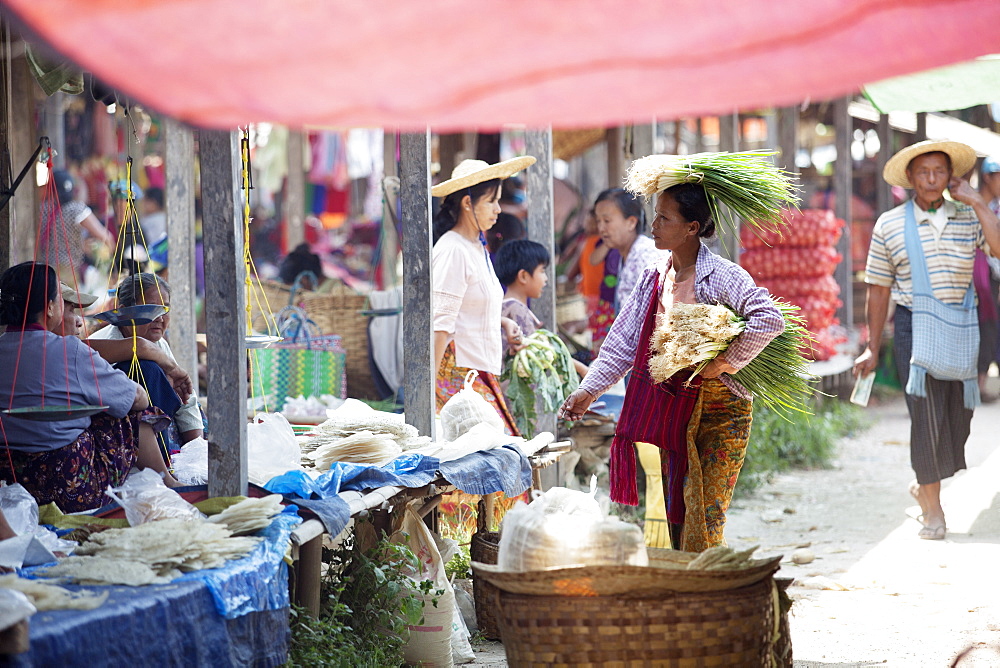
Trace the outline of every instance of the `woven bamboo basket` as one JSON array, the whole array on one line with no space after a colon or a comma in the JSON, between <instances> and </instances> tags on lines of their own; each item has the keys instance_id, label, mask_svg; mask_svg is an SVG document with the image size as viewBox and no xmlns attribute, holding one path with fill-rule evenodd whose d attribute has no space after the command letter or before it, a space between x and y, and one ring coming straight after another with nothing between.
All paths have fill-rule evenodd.
<instances>
[{"instance_id":1,"label":"woven bamboo basket","mask_svg":"<svg viewBox=\"0 0 1000 668\"><path fill-rule=\"evenodd\" d=\"M346 355L347 395L353 398L379 399L373 377L369 360L368 317L361 314L366 305L367 298L340 284L331 292L306 292L296 299L323 334L336 334L340 336Z\"/></svg>"},{"instance_id":2,"label":"woven bamboo basket","mask_svg":"<svg viewBox=\"0 0 1000 668\"><path fill-rule=\"evenodd\" d=\"M773 581L768 578L743 588L709 592L676 592L645 599L625 599L615 596L582 597L525 595L502 592L500 610L502 638L509 666L567 667L650 665L678 668L702 668L768 665L774 631Z\"/></svg>"},{"instance_id":3,"label":"woven bamboo basket","mask_svg":"<svg viewBox=\"0 0 1000 668\"><path fill-rule=\"evenodd\" d=\"M473 593L478 631L487 639L496 640L500 639L500 625L498 617L500 604L500 591L493 583L473 573ZM481 499L477 509L477 530L472 536L470 548L471 561L494 565L498 562L500 533L489 531L487 526L485 505Z\"/></svg>"},{"instance_id":4,"label":"woven bamboo basket","mask_svg":"<svg viewBox=\"0 0 1000 668\"><path fill-rule=\"evenodd\" d=\"M614 596L626 599L639 599L682 592L692 593L735 589L753 584L772 575L780 566L781 557L753 561L747 568L730 571L685 570L685 564L697 554L650 548L650 567L617 565L609 566L582 566L523 572L504 571L494 565L474 563L476 575L509 593L536 595L560 595L570 597L593 597ZM673 561L678 567L666 567L666 561ZM666 556L672 552L675 556Z\"/></svg>"},{"instance_id":5,"label":"woven bamboo basket","mask_svg":"<svg viewBox=\"0 0 1000 668\"><path fill-rule=\"evenodd\" d=\"M259 285L255 282L247 298L251 306L251 324L254 331L264 333L270 332L273 325L273 316L289 305L292 295L291 287L280 282L271 280L261 280Z\"/></svg>"}]
</instances>

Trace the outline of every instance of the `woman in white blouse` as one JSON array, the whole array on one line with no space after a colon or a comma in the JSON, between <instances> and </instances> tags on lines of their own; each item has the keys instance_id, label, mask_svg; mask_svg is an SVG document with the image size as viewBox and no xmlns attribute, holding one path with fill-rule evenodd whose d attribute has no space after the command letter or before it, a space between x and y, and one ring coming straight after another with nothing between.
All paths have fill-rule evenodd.
<instances>
[{"instance_id":1,"label":"woman in white blouse","mask_svg":"<svg viewBox=\"0 0 1000 668\"><path fill-rule=\"evenodd\" d=\"M464 160L452 171L452 178L433 187L431 195L443 198L434 221L434 244L432 260L434 299L434 349L437 372L436 404L438 410L463 387L465 377L472 368L479 372L473 387L491 404L502 418L509 434L518 435L514 420L505 403L498 379L502 363L502 336L515 351L522 347L520 327L512 320L500 317L504 291L494 272L486 246L485 232L494 225L500 212L499 199L502 180L533 164L536 158L525 156L491 165L481 160Z\"/></svg>"}]
</instances>

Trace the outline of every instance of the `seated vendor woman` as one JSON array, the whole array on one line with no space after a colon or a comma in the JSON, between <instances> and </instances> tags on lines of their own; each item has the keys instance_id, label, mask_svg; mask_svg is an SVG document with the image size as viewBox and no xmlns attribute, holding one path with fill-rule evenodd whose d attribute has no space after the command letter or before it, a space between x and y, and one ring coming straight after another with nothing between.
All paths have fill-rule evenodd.
<instances>
[{"instance_id":1,"label":"seated vendor woman","mask_svg":"<svg viewBox=\"0 0 1000 668\"><path fill-rule=\"evenodd\" d=\"M106 405L109 409L96 415L44 421L0 415L4 453L0 458L0 479L22 484L41 504L55 502L63 512L77 512L99 507L107 501L104 489L121 484L133 467L151 468L164 476L167 486L177 486L158 451L155 432L164 428L169 420L151 404L145 391L75 337L56 335L52 330L60 327L64 314L64 304L55 270L46 265L29 262L12 267L0 276L0 323L8 328L0 337L0 406L7 408L69 409L82 406Z\"/></svg>"},{"instance_id":2,"label":"seated vendor woman","mask_svg":"<svg viewBox=\"0 0 1000 668\"><path fill-rule=\"evenodd\" d=\"M204 423L196 394L190 391L190 380L185 387L186 391L175 391L176 385L158 380L161 375L157 365L170 375L170 369L178 366L165 336L170 317L168 312L149 323L135 326L109 326L95 332L88 338L87 343L99 351L103 356L143 385L149 393L151 402L173 418L177 434L170 428L170 449L175 450L188 441L203 436ZM147 304L170 306L170 288L166 281L152 273L139 273L125 277L117 288L117 304L119 308ZM139 354L139 372L132 371L131 345L134 339L137 348L141 344L155 349L160 355L155 358L145 359ZM109 349L114 345L122 345L123 340L129 349L128 357L122 358L120 349L113 356Z\"/></svg>"}]
</instances>

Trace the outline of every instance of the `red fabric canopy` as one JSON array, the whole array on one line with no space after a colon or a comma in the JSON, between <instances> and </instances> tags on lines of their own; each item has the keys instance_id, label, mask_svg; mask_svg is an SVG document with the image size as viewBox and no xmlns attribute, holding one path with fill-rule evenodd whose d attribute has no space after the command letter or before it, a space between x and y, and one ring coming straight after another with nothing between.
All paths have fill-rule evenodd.
<instances>
[{"instance_id":1,"label":"red fabric canopy","mask_svg":"<svg viewBox=\"0 0 1000 668\"><path fill-rule=\"evenodd\" d=\"M839 96L857 90L864 83L965 60L997 50L1000 43L1000 0L630 0L409 0L396 2L329 0L3 0L6 8L51 48L134 99L171 116L201 126L225 128L260 120L298 127L306 124L450 129L523 124L531 126L579 127L711 114Z\"/></svg>"}]
</instances>

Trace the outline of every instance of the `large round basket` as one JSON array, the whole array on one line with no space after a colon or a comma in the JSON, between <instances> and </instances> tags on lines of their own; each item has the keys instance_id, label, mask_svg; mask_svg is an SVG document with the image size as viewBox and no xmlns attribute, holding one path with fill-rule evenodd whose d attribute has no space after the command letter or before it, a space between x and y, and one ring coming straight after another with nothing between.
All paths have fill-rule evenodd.
<instances>
[{"instance_id":1,"label":"large round basket","mask_svg":"<svg viewBox=\"0 0 1000 668\"><path fill-rule=\"evenodd\" d=\"M701 668L768 665L774 631L773 580L769 577L755 584L737 589L703 592L675 592L649 599L626 599L615 596L582 597L525 595L501 592L500 618L502 638L509 666L557 667L650 665L679 668Z\"/></svg>"},{"instance_id":2,"label":"large round basket","mask_svg":"<svg viewBox=\"0 0 1000 668\"><path fill-rule=\"evenodd\" d=\"M474 574L473 581L473 589L477 626L479 631L485 638L493 640L500 639L500 625L498 616L500 605L500 590L493 584L487 580ZM498 559L500 533L478 530L472 536L470 548L471 561L489 564L496 564Z\"/></svg>"}]
</instances>

